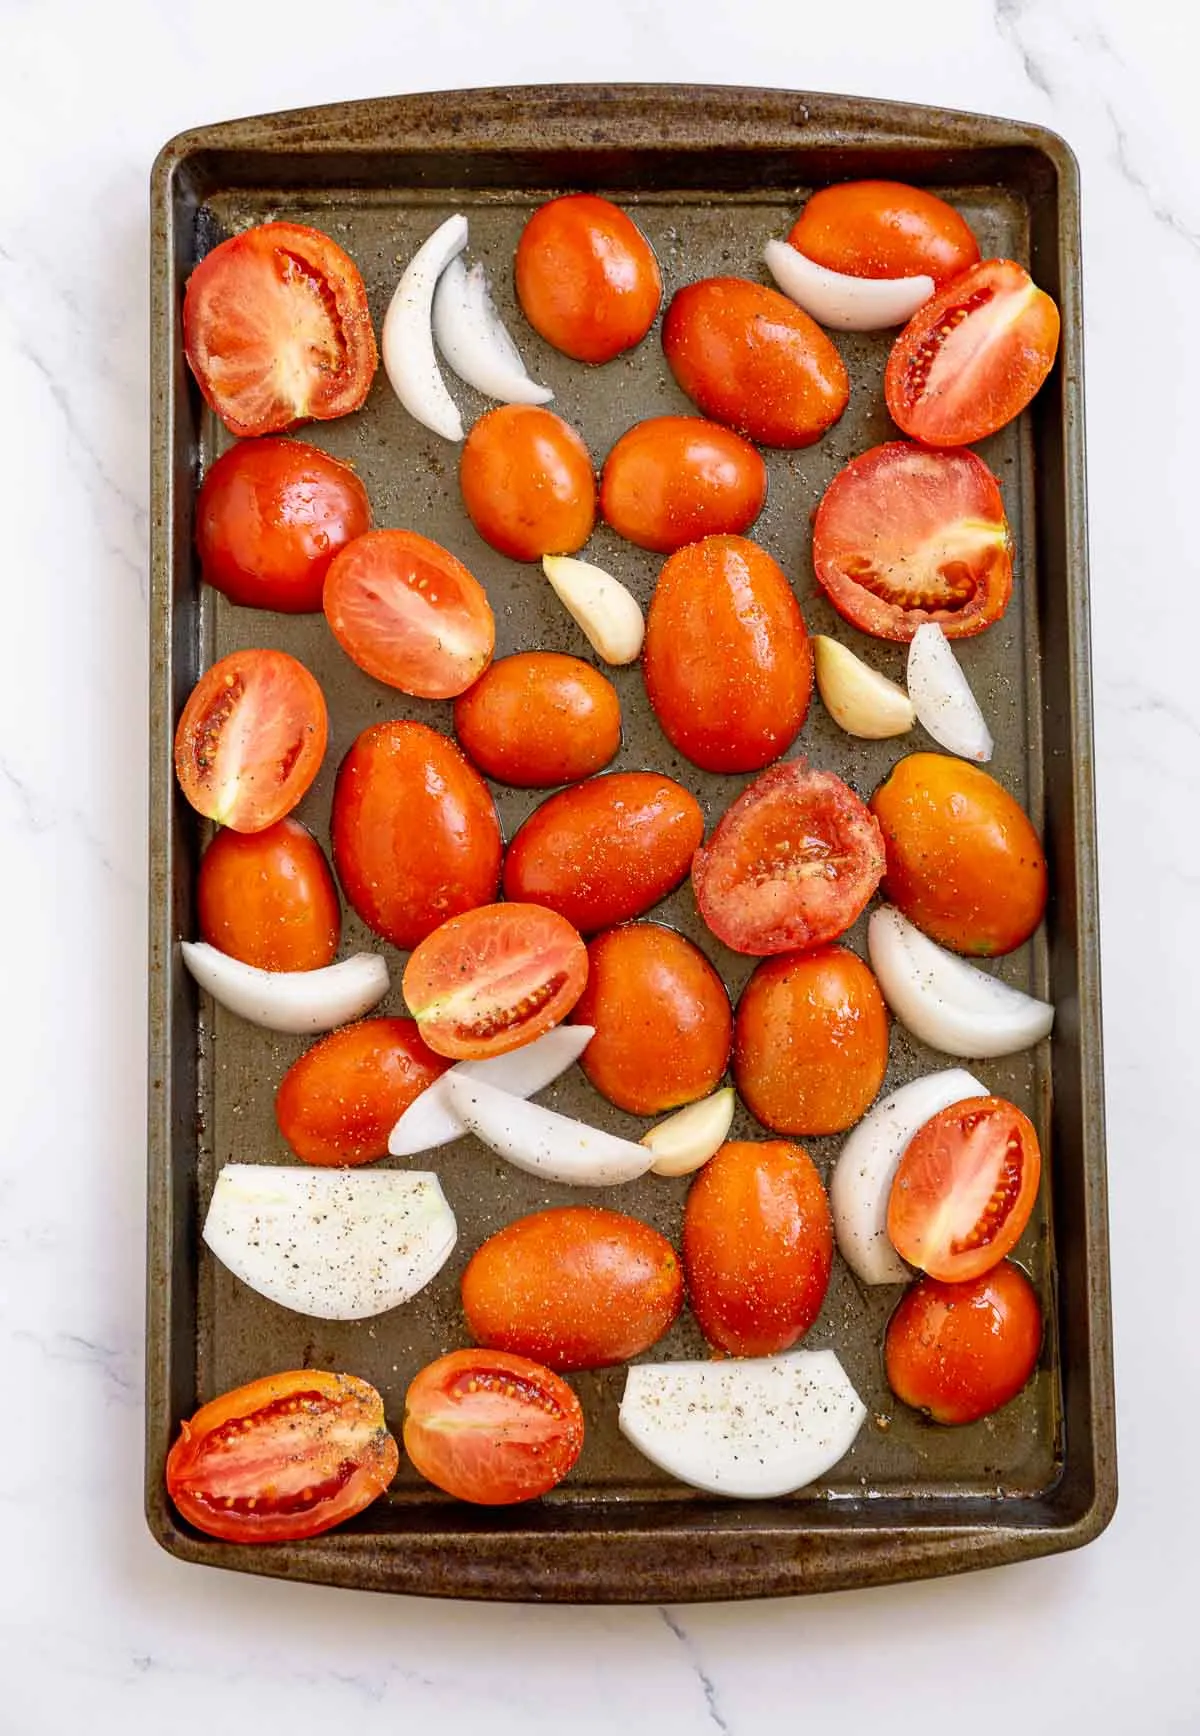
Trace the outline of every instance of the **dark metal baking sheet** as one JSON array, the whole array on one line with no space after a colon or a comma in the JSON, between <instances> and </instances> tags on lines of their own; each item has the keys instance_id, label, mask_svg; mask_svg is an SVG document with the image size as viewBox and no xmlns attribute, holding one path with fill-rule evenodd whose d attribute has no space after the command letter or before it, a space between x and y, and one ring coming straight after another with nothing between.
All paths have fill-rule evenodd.
<instances>
[{"instance_id":1,"label":"dark metal baking sheet","mask_svg":"<svg viewBox=\"0 0 1200 1736\"><path fill-rule=\"evenodd\" d=\"M154 169L151 1047L147 1504L153 1534L174 1553L195 1561L328 1583L454 1596L613 1601L754 1596L872 1583L1002 1562L1075 1546L1102 1530L1115 1504L1086 594L1077 175L1068 147L1041 129L982 117L788 92L669 87L587 87L446 93L348 105L209 127L168 144ZM405 1308L363 1324L316 1323L273 1306L241 1285L203 1249L198 1231L217 1170L227 1160L288 1161L271 1109L276 1083L305 1044L252 1028L195 994L175 943L194 932L194 874L206 831L173 788L170 739L182 700L205 665L238 645L273 644L302 657L322 683L331 708L330 752L298 814L326 842L333 773L358 730L378 718L414 715L448 728L449 707L407 700L350 665L318 617L287 617L236 608L199 585L191 518L199 475L229 438L202 404L181 358L180 290L195 260L231 230L278 215L313 224L337 237L362 269L377 325L405 260L444 216L461 209L534 374L555 388L555 408L581 430L597 463L626 426L646 415L690 408L669 377L656 336L601 370L570 363L526 329L511 300L511 254L526 212L554 192L595 187L628 204L657 249L667 289L718 271L759 277L762 239L786 231L809 188L869 174L928 184L959 206L989 252L1024 260L1064 310L1062 360L1032 410L979 448L1000 479L1018 547L1015 599L1005 619L960 654L998 737L995 771L1045 830L1054 886L1045 932L999 967L1006 978L1054 998L1059 1010L1052 1043L975 1071L1034 1115L1050 1159L1041 1208L1017 1252L1041 1291L1049 1326L1040 1372L1025 1394L994 1418L964 1430L937 1430L892 1401L882 1372L881 1331L897 1292L860 1286L840 1261L810 1346L835 1345L871 1413L854 1449L826 1482L784 1502L722 1504L665 1479L618 1436L621 1368L573 1377L588 1419L587 1445L575 1473L552 1498L520 1509L480 1512L447 1501L403 1466L392 1493L343 1531L303 1544L244 1549L204 1538L179 1521L162 1492L162 1460L181 1419L212 1395L265 1372L302 1365L352 1370L380 1387L395 1428L407 1382L424 1361L467 1340L457 1300L460 1269L484 1235L527 1210L592 1195L542 1186L467 1141L435 1160L460 1224L459 1249L434 1284ZM588 652L536 568L505 561L477 537L459 503L454 450L401 411L381 371L363 412L302 434L356 464L380 524L417 527L455 551L487 587L497 615L497 655L531 646ZM830 476L852 455L893 434L880 389L890 335L838 336L853 381L849 412L814 449L768 453L769 503L753 532L792 577L811 630L845 633L811 578L809 516ZM713 820L745 780L706 776L673 755L649 713L638 669L615 672L626 726L618 767L657 765L689 785ZM815 707L796 747L867 795L903 748L848 739ZM603 1197L677 1237L686 1183L646 1179ZM648 601L660 561L600 527L589 550ZM653 913L701 941L736 994L752 963L723 951L702 928L686 886ZM549 1100L622 1130L635 1126L574 1075ZM947 1063L893 1027L888 1086ZM705 1354L687 1315L650 1356ZM540 797L495 787L507 836ZM903 650L872 642L873 660L898 675ZM826 1175L839 1140L805 1141ZM380 945L347 913L345 945ZM485 406L463 387L468 419ZM742 1109L740 1131L762 1133Z\"/></svg>"}]
</instances>

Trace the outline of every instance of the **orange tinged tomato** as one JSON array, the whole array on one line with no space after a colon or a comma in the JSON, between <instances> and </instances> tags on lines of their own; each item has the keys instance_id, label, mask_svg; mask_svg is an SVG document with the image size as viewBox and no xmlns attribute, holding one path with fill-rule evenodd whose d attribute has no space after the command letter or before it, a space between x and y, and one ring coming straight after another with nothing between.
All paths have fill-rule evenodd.
<instances>
[{"instance_id":1,"label":"orange tinged tomato","mask_svg":"<svg viewBox=\"0 0 1200 1736\"><path fill-rule=\"evenodd\" d=\"M643 914L681 882L703 837L703 816L698 803L683 787L667 777L645 772L617 772L594 778L550 797L520 826L508 849L504 869L504 897L539 903L561 914L582 933L593 933Z\"/></svg>"},{"instance_id":2,"label":"orange tinged tomato","mask_svg":"<svg viewBox=\"0 0 1200 1736\"><path fill-rule=\"evenodd\" d=\"M333 877L323 852L306 827L288 817L265 830L248 836L225 828L217 834L201 859L197 895L200 934L211 946L258 968L273 971L309 970L327 966L336 956L341 927L341 913Z\"/></svg>"},{"instance_id":3,"label":"orange tinged tomato","mask_svg":"<svg viewBox=\"0 0 1200 1736\"><path fill-rule=\"evenodd\" d=\"M353 1024L322 1038L288 1069L275 1096L275 1114L281 1132L294 1152L307 1163L326 1166L359 1165L386 1156L389 1132L405 1110L449 1065L426 1046L412 1018L375 1018Z\"/></svg>"},{"instance_id":4,"label":"orange tinged tomato","mask_svg":"<svg viewBox=\"0 0 1200 1736\"><path fill-rule=\"evenodd\" d=\"M970 1282L949 1284L924 1277L909 1289L890 1319L885 1340L887 1378L895 1396L944 1425L971 1423L1010 1402L1032 1377L1039 1357L1043 1332L1042 1314L1034 1289L1020 1267L1006 1260Z\"/></svg>"},{"instance_id":5,"label":"orange tinged tomato","mask_svg":"<svg viewBox=\"0 0 1200 1736\"><path fill-rule=\"evenodd\" d=\"M581 548L592 532L596 508L596 485L590 457L580 436L561 418L539 406L505 405L482 416L469 431L460 462L460 483L465 507L479 535L501 553L517 560L536 561L546 554L570 554Z\"/></svg>"},{"instance_id":6,"label":"orange tinged tomato","mask_svg":"<svg viewBox=\"0 0 1200 1736\"><path fill-rule=\"evenodd\" d=\"M852 1127L868 1109L882 1084L888 1061L888 1018L882 996L870 970L855 954L834 945L810 953L781 955L758 966L738 1004L734 1046L734 1073L740 1096L761 1123L776 1132L814 1136L842 1132Z\"/></svg>"},{"instance_id":7,"label":"orange tinged tomato","mask_svg":"<svg viewBox=\"0 0 1200 1736\"><path fill-rule=\"evenodd\" d=\"M574 359L595 364L604 363L640 342L652 325L662 297L661 275L651 246L631 218L615 204L591 194L576 194L555 199L540 207L527 221L516 250L515 271L517 293L527 319L546 341Z\"/></svg>"},{"instance_id":8,"label":"orange tinged tomato","mask_svg":"<svg viewBox=\"0 0 1200 1736\"><path fill-rule=\"evenodd\" d=\"M789 243L825 269L864 278L932 277L938 288L979 261L979 245L964 219L953 207L925 189L887 181L856 181L823 188L811 196L788 237Z\"/></svg>"},{"instance_id":9,"label":"orange tinged tomato","mask_svg":"<svg viewBox=\"0 0 1200 1736\"><path fill-rule=\"evenodd\" d=\"M782 570L766 551L740 536L714 536L680 550L665 563L649 610L643 654L643 671L650 702L670 743L705 770L728 772L758 770L780 757L796 738L807 714L813 682L812 654L800 606Z\"/></svg>"},{"instance_id":10,"label":"orange tinged tomato","mask_svg":"<svg viewBox=\"0 0 1200 1736\"><path fill-rule=\"evenodd\" d=\"M620 438L606 459L601 480L601 511L616 533L639 546L666 554L713 534L741 534L755 521L767 497L767 471L762 457L750 443L730 429L696 417L661 416L638 423Z\"/></svg>"},{"instance_id":11,"label":"orange tinged tomato","mask_svg":"<svg viewBox=\"0 0 1200 1736\"><path fill-rule=\"evenodd\" d=\"M682 1271L671 1244L652 1227L614 1211L587 1206L545 1210L517 1220L485 1241L471 1259L462 1278L462 1303L471 1334L485 1346L530 1357L558 1371L594 1368L628 1360L644 1352L666 1332L680 1310L683 1293Z\"/></svg>"},{"instance_id":12,"label":"orange tinged tomato","mask_svg":"<svg viewBox=\"0 0 1200 1736\"><path fill-rule=\"evenodd\" d=\"M345 895L367 926L402 950L411 949L448 918L495 898L499 879L502 845L498 816L486 785L451 740L418 722L390 721L368 727L356 738L339 769L334 791L331 828L334 862Z\"/></svg>"},{"instance_id":13,"label":"orange tinged tomato","mask_svg":"<svg viewBox=\"0 0 1200 1736\"><path fill-rule=\"evenodd\" d=\"M545 652L525 652L499 660L454 704L454 728L461 744L478 768L499 782L522 787L546 787L575 782L599 771L617 753L621 738L621 709L615 688L603 674L575 657Z\"/></svg>"},{"instance_id":14,"label":"orange tinged tomato","mask_svg":"<svg viewBox=\"0 0 1200 1736\"><path fill-rule=\"evenodd\" d=\"M756 1142L727 1142L700 1171L688 1194L684 1215L683 1252L688 1296L705 1337L718 1349L735 1356L767 1356L786 1350L810 1329L821 1309L832 1269L833 1231L829 1203L817 1169L802 1148L782 1141Z\"/></svg>"},{"instance_id":15,"label":"orange tinged tomato","mask_svg":"<svg viewBox=\"0 0 1200 1736\"><path fill-rule=\"evenodd\" d=\"M1029 819L1013 799L991 775L955 757L925 752L902 758L869 803L882 829L887 861L883 892L910 920L939 943L960 952L987 956L1009 952L1029 938L1042 918L1047 898L1047 863Z\"/></svg>"}]
</instances>

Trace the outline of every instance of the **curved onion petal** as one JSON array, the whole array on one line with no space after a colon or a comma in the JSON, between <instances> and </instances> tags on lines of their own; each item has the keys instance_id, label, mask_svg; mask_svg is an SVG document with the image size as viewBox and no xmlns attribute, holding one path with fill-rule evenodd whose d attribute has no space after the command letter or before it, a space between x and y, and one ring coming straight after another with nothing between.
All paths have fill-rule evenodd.
<instances>
[{"instance_id":1,"label":"curved onion petal","mask_svg":"<svg viewBox=\"0 0 1200 1736\"><path fill-rule=\"evenodd\" d=\"M789 243L774 238L765 244L763 259L780 289L821 325L831 329L847 331L872 331L903 325L934 295L935 283L929 275L892 279L860 278L832 271L816 263Z\"/></svg>"},{"instance_id":2,"label":"curved onion petal","mask_svg":"<svg viewBox=\"0 0 1200 1736\"><path fill-rule=\"evenodd\" d=\"M730 1087L726 1087L701 1100L687 1105L648 1131L640 1142L653 1153L652 1173L660 1176L677 1177L693 1173L712 1157L724 1142L731 1126L736 1104L735 1091Z\"/></svg>"},{"instance_id":3,"label":"curved onion petal","mask_svg":"<svg viewBox=\"0 0 1200 1736\"><path fill-rule=\"evenodd\" d=\"M465 1125L490 1148L518 1168L546 1179L570 1185L602 1187L627 1182L647 1172L654 1156L646 1147L617 1137L574 1119L513 1096L479 1080L446 1074L450 1103Z\"/></svg>"},{"instance_id":4,"label":"curved onion petal","mask_svg":"<svg viewBox=\"0 0 1200 1736\"><path fill-rule=\"evenodd\" d=\"M218 1003L250 1022L278 1032L312 1034L324 1032L358 1017L376 1005L389 991L389 974L386 962L380 955L361 953L322 969L273 973L247 964L205 943L181 942L181 954L191 975Z\"/></svg>"},{"instance_id":5,"label":"curved onion petal","mask_svg":"<svg viewBox=\"0 0 1200 1736\"><path fill-rule=\"evenodd\" d=\"M449 394L439 370L434 349L432 325L432 304L437 281L448 262L464 249L468 235L467 219L458 213L445 221L424 243L407 266L389 304L382 327L381 352L387 377L405 409L418 421L447 440L461 441L464 432L460 413Z\"/></svg>"},{"instance_id":6,"label":"curved onion petal","mask_svg":"<svg viewBox=\"0 0 1200 1736\"><path fill-rule=\"evenodd\" d=\"M432 305L432 327L436 343L447 363L462 380L484 395L508 403L541 404L552 400L554 392L532 380L493 302L482 263L476 262L468 271L459 256L449 260L436 285Z\"/></svg>"},{"instance_id":7,"label":"curved onion petal","mask_svg":"<svg viewBox=\"0 0 1200 1736\"><path fill-rule=\"evenodd\" d=\"M611 575L591 564L571 557L547 555L543 557L543 569L555 592L600 657L610 664L619 666L634 662L641 652L645 628L642 610L628 589Z\"/></svg>"},{"instance_id":8,"label":"curved onion petal","mask_svg":"<svg viewBox=\"0 0 1200 1736\"><path fill-rule=\"evenodd\" d=\"M407 1157L447 1144L469 1131L451 1105L447 1081L451 1074L485 1082L517 1098L527 1099L554 1081L576 1061L594 1034L594 1026L572 1024L558 1026L521 1048L502 1055L480 1060L459 1062L419 1095L398 1120L389 1135L388 1150L392 1156Z\"/></svg>"},{"instance_id":9,"label":"curved onion petal","mask_svg":"<svg viewBox=\"0 0 1200 1736\"><path fill-rule=\"evenodd\" d=\"M994 741L959 663L940 625L926 622L918 627L910 644L907 665L907 688L919 721L933 739L950 752L977 762L986 762L992 757Z\"/></svg>"}]
</instances>

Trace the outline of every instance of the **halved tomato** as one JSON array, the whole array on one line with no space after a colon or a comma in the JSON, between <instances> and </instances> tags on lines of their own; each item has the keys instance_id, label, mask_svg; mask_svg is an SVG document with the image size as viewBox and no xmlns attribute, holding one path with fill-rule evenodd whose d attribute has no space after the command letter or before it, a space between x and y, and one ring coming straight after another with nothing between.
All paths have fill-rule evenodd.
<instances>
[{"instance_id":1,"label":"halved tomato","mask_svg":"<svg viewBox=\"0 0 1200 1736\"><path fill-rule=\"evenodd\" d=\"M947 1284L925 1277L910 1288L889 1320L885 1340L885 1359L888 1382L898 1398L944 1425L965 1425L993 1412L1011 1400L1025 1386L1036 1368L1043 1335L1042 1315L1036 1293L1022 1269L1008 1261L1004 1261L971 1282Z\"/></svg>"},{"instance_id":2,"label":"halved tomato","mask_svg":"<svg viewBox=\"0 0 1200 1736\"><path fill-rule=\"evenodd\" d=\"M403 974L403 992L425 1041L438 1053L456 1059L498 1055L527 1044L563 1020L583 992L588 972L587 949L575 928L555 912L533 904L505 903L476 908L443 924L414 949Z\"/></svg>"},{"instance_id":3,"label":"halved tomato","mask_svg":"<svg viewBox=\"0 0 1200 1736\"><path fill-rule=\"evenodd\" d=\"M317 1535L364 1509L390 1485L399 1465L398 1447L387 1428L380 1394L366 1382L351 1375L299 1369L256 1380L204 1405L182 1428L165 1462L168 1493L182 1516L200 1530L227 1541L258 1543L297 1540Z\"/></svg>"},{"instance_id":4,"label":"halved tomato","mask_svg":"<svg viewBox=\"0 0 1200 1736\"><path fill-rule=\"evenodd\" d=\"M856 794L833 773L815 770L801 759L772 767L753 781L722 817L708 844L697 850L693 865L693 884L700 912L712 932L734 951L762 955L812 948L843 933L864 909L884 872L884 846L878 823Z\"/></svg>"},{"instance_id":5,"label":"halved tomato","mask_svg":"<svg viewBox=\"0 0 1200 1736\"><path fill-rule=\"evenodd\" d=\"M480 676L491 660L495 638L495 620L485 590L456 556L426 537L408 530L382 529L358 537L334 558L324 582L323 608L331 630L345 652L367 674L412 696L441 699L460 695Z\"/></svg>"},{"instance_id":6,"label":"halved tomato","mask_svg":"<svg viewBox=\"0 0 1200 1736\"><path fill-rule=\"evenodd\" d=\"M997 480L980 458L968 451L934 452L901 440L875 447L851 461L833 478L820 502L814 522L813 563L816 577L841 615L858 629L884 639L908 642L922 623L937 622L950 639L976 635L1003 614L1013 591L1012 541Z\"/></svg>"},{"instance_id":7,"label":"halved tomato","mask_svg":"<svg viewBox=\"0 0 1200 1736\"><path fill-rule=\"evenodd\" d=\"M322 232L300 224L273 222L253 227L221 243L198 264L187 283L183 309L184 351L206 401L234 435L256 435L287 430L308 419L330 419L358 409L365 400L377 367L377 350L361 274L344 250Z\"/></svg>"},{"instance_id":8,"label":"halved tomato","mask_svg":"<svg viewBox=\"0 0 1200 1736\"><path fill-rule=\"evenodd\" d=\"M246 648L223 657L202 676L185 704L176 732L174 753L176 774L186 799L199 813L238 832L257 833L278 821L299 803L319 771L328 740L328 714L321 688L307 668L285 652Z\"/></svg>"},{"instance_id":9,"label":"halved tomato","mask_svg":"<svg viewBox=\"0 0 1200 1736\"><path fill-rule=\"evenodd\" d=\"M1035 285L1023 267L1008 259L989 259L956 277L912 317L893 345L885 373L885 396L890 414L902 430L928 446L956 446L978 441L1008 423L1029 403L1051 370L1059 341L1060 317L1053 299Z\"/></svg>"},{"instance_id":10,"label":"halved tomato","mask_svg":"<svg viewBox=\"0 0 1200 1736\"><path fill-rule=\"evenodd\" d=\"M290 1148L304 1161L319 1166L353 1166L386 1156L389 1132L409 1105L446 1070L448 1063L426 1046L413 1019L382 1017L362 1020L324 1036L288 1068L275 1097L275 1118Z\"/></svg>"},{"instance_id":11,"label":"halved tomato","mask_svg":"<svg viewBox=\"0 0 1200 1736\"><path fill-rule=\"evenodd\" d=\"M576 1462L583 1444L584 1420L578 1398L557 1374L525 1357L496 1350L470 1349L448 1353L420 1371L407 1390L403 1436L405 1449L418 1472L446 1493L469 1502L492 1505L511 1504L541 1496L561 1482Z\"/></svg>"},{"instance_id":12,"label":"halved tomato","mask_svg":"<svg viewBox=\"0 0 1200 1736\"><path fill-rule=\"evenodd\" d=\"M790 244L825 269L863 278L893 278L928 274L939 288L979 260L979 245L963 217L950 205L925 189L889 181L872 180L840 183L812 194L788 237Z\"/></svg>"},{"instance_id":13,"label":"halved tomato","mask_svg":"<svg viewBox=\"0 0 1200 1736\"><path fill-rule=\"evenodd\" d=\"M918 1131L901 1158L889 1197L887 1220L888 1236L904 1260L935 1278L956 1283L977 1277L999 1263L1017 1243L1032 1213L1040 1181L1041 1157L1036 1131L1028 1118L1014 1104L994 1096L967 1098L938 1113Z\"/></svg>"}]
</instances>

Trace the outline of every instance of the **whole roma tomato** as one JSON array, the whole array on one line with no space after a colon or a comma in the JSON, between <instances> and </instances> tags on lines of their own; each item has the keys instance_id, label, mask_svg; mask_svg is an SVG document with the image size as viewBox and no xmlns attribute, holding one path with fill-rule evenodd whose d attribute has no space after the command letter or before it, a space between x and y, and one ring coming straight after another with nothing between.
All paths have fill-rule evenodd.
<instances>
[{"instance_id":1,"label":"whole roma tomato","mask_svg":"<svg viewBox=\"0 0 1200 1736\"><path fill-rule=\"evenodd\" d=\"M939 943L959 952L986 956L1008 953L1028 939L1042 918L1047 900L1047 865L1043 850L1026 815L1003 787L986 772L953 756L920 752L901 759L871 799L870 806L880 825L887 854L883 892L911 921Z\"/></svg>"},{"instance_id":2,"label":"whole roma tomato","mask_svg":"<svg viewBox=\"0 0 1200 1736\"><path fill-rule=\"evenodd\" d=\"M672 1245L652 1227L614 1211L586 1206L544 1210L514 1221L484 1242L471 1259L462 1278L462 1304L471 1334L485 1346L530 1357L558 1371L594 1368L626 1361L644 1352L667 1331L682 1306L683 1276Z\"/></svg>"},{"instance_id":3,"label":"whole roma tomato","mask_svg":"<svg viewBox=\"0 0 1200 1736\"><path fill-rule=\"evenodd\" d=\"M738 1003L734 1043L734 1074L742 1099L762 1124L775 1132L816 1136L846 1131L867 1111L882 1083L888 1062L888 1022L885 1004L872 972L856 955L838 946L827 946L805 954L785 954L765 961L755 970Z\"/></svg>"},{"instance_id":4,"label":"whole roma tomato","mask_svg":"<svg viewBox=\"0 0 1200 1736\"><path fill-rule=\"evenodd\" d=\"M488 787L452 741L421 723L390 720L367 728L357 737L340 766L334 790L331 829L334 862L343 891L358 915L377 933L402 950L410 950L448 918L495 899L499 881L502 844L499 822Z\"/></svg>"},{"instance_id":5,"label":"whole roma tomato","mask_svg":"<svg viewBox=\"0 0 1200 1736\"><path fill-rule=\"evenodd\" d=\"M703 837L703 815L694 797L672 779L649 772L616 772L596 777L551 796L524 822L511 841L504 864L504 897L542 904L564 916L581 933L593 933L643 914L681 882Z\"/></svg>"},{"instance_id":6,"label":"whole roma tomato","mask_svg":"<svg viewBox=\"0 0 1200 1736\"><path fill-rule=\"evenodd\" d=\"M827 270L864 278L932 277L938 289L979 260L979 246L967 223L953 207L925 189L889 181L869 180L842 183L819 190L810 197L788 237L790 244Z\"/></svg>"},{"instance_id":7,"label":"whole roma tomato","mask_svg":"<svg viewBox=\"0 0 1200 1736\"><path fill-rule=\"evenodd\" d=\"M279 437L239 442L215 461L206 473L196 502L196 538L204 580L237 604L289 613L320 611L325 574L338 550L370 529L371 511L365 488L353 470L312 445Z\"/></svg>"},{"instance_id":8,"label":"whole roma tomato","mask_svg":"<svg viewBox=\"0 0 1200 1736\"><path fill-rule=\"evenodd\" d=\"M1042 1313L1032 1285L1018 1266L1005 1261L970 1282L948 1284L924 1277L909 1289L892 1315L885 1337L885 1358L888 1382L898 1398L944 1425L962 1425L978 1420L1011 1401L1027 1384L1037 1366L1043 1334Z\"/></svg>"},{"instance_id":9,"label":"whole roma tomato","mask_svg":"<svg viewBox=\"0 0 1200 1736\"><path fill-rule=\"evenodd\" d=\"M714 536L679 550L663 566L648 614L642 664L650 704L671 744L704 770L728 772L756 771L781 757L800 731L808 711L813 681L812 654L801 610L786 576L768 553L753 542L735 536Z\"/></svg>"},{"instance_id":10,"label":"whole roma tomato","mask_svg":"<svg viewBox=\"0 0 1200 1736\"><path fill-rule=\"evenodd\" d=\"M599 771L617 753L621 738L621 710L616 690L605 676L576 657L546 652L524 652L499 660L454 704L454 725L460 744L483 773L502 783L524 787L547 787L576 782Z\"/></svg>"},{"instance_id":11,"label":"whole roma tomato","mask_svg":"<svg viewBox=\"0 0 1200 1736\"><path fill-rule=\"evenodd\" d=\"M766 500L768 479L764 460L750 442L720 424L689 416L661 416L642 421L627 431L610 451L601 476L601 508L604 518L618 534L641 547L669 554L708 535L744 533L758 516Z\"/></svg>"},{"instance_id":12,"label":"whole roma tomato","mask_svg":"<svg viewBox=\"0 0 1200 1736\"><path fill-rule=\"evenodd\" d=\"M705 415L768 447L797 448L813 444L840 418L849 400L849 379L843 361L830 339L808 315L779 292L741 278L721 277L696 282L678 291L670 305L663 326L663 352L679 385Z\"/></svg>"},{"instance_id":13,"label":"whole roma tomato","mask_svg":"<svg viewBox=\"0 0 1200 1736\"><path fill-rule=\"evenodd\" d=\"M295 1154L308 1163L325 1166L358 1165L386 1156L389 1132L404 1111L449 1065L426 1046L413 1019L384 1017L364 1020L336 1031L321 1039L288 1069L275 1096L275 1116L281 1132Z\"/></svg>"},{"instance_id":14,"label":"whole roma tomato","mask_svg":"<svg viewBox=\"0 0 1200 1736\"><path fill-rule=\"evenodd\" d=\"M814 1324L824 1299L832 1270L833 1232L829 1202L816 1168L802 1148L782 1141L756 1142L728 1141L699 1172L688 1194L684 1215L683 1252L688 1299L705 1336L717 1349L736 1356L767 1356L788 1349Z\"/></svg>"},{"instance_id":15,"label":"whole roma tomato","mask_svg":"<svg viewBox=\"0 0 1200 1736\"><path fill-rule=\"evenodd\" d=\"M580 436L562 419L543 407L505 404L479 418L466 438L460 462L460 484L465 507L479 535L499 552L516 560L536 561L546 554L572 554L588 540L595 521L596 487L590 456Z\"/></svg>"},{"instance_id":16,"label":"whole roma tomato","mask_svg":"<svg viewBox=\"0 0 1200 1736\"><path fill-rule=\"evenodd\" d=\"M629 215L606 199L587 193L562 196L541 206L527 221L516 250L515 275L518 298L529 322L547 342L574 359L595 364L603 363L640 342L652 325L661 300L662 282L657 260L648 242Z\"/></svg>"},{"instance_id":17,"label":"whole roma tomato","mask_svg":"<svg viewBox=\"0 0 1200 1736\"><path fill-rule=\"evenodd\" d=\"M216 835L201 860L196 894L201 938L219 950L260 969L275 971L310 970L330 965L336 954L341 931L341 912L333 877L323 851L306 828L290 817L249 836L225 828Z\"/></svg>"}]
</instances>

